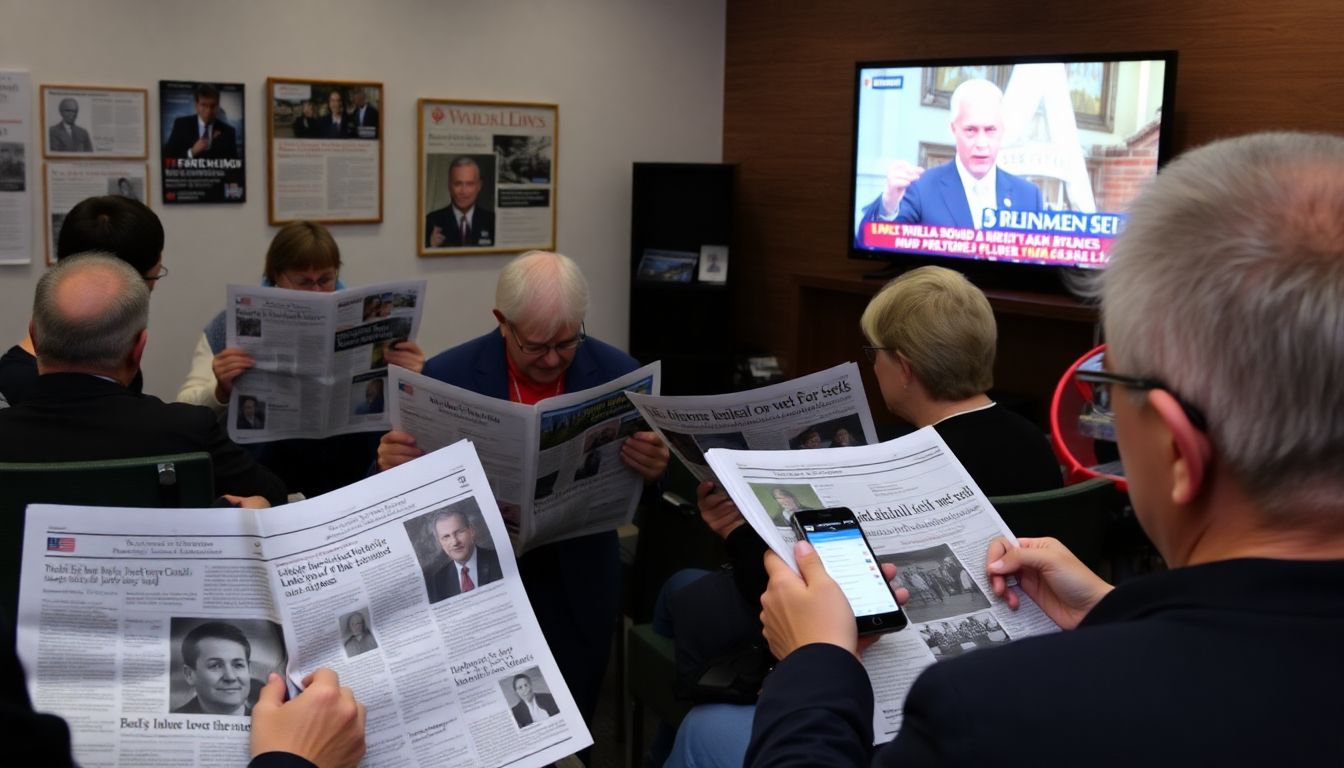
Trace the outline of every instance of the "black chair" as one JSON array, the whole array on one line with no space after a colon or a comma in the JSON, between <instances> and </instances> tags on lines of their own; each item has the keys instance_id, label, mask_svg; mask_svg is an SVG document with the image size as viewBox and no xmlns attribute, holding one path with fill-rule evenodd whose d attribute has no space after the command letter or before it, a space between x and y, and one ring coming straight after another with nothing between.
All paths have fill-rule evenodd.
<instances>
[{"instance_id":1,"label":"black chair","mask_svg":"<svg viewBox=\"0 0 1344 768\"><path fill-rule=\"evenodd\" d=\"M0 463L0 606L13 626L16 621L25 513L27 505L38 503L87 506L167 508L210 507L215 503L212 466L209 453L191 453L131 459L38 463Z\"/></svg>"},{"instance_id":2,"label":"black chair","mask_svg":"<svg viewBox=\"0 0 1344 768\"><path fill-rule=\"evenodd\" d=\"M1054 537L1067 546L1084 564L1103 577L1111 577L1113 561L1117 556L1117 532L1133 522L1128 513L1129 502L1127 494L1119 490L1112 480L1097 478L1054 490L1007 496L991 497L990 501L1013 533L1020 537Z\"/></svg>"}]
</instances>

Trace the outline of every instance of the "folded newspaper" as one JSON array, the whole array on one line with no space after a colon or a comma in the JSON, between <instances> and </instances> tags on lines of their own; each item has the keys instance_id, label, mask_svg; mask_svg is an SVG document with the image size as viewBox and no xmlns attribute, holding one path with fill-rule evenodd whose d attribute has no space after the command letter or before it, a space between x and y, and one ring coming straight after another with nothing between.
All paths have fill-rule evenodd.
<instances>
[{"instance_id":1,"label":"folded newspaper","mask_svg":"<svg viewBox=\"0 0 1344 768\"><path fill-rule=\"evenodd\" d=\"M705 452L714 448L746 450L801 449L865 445L877 442L876 433L857 365L851 362L792 380L737 393L711 396L657 396L630 392L629 397L649 425L658 433L693 476L702 481L714 478L705 458Z\"/></svg>"},{"instance_id":2,"label":"folded newspaper","mask_svg":"<svg viewBox=\"0 0 1344 768\"><path fill-rule=\"evenodd\" d=\"M367 709L367 766L546 766L593 743L539 628L519 576L503 523L473 446L464 440L416 461L323 496L276 509L162 510L32 506L27 511L17 641L35 708L64 716L72 730L76 760L83 766L243 765L247 762L251 707L271 670L284 675L293 687L316 667L333 667Z\"/></svg>"},{"instance_id":3,"label":"folded newspaper","mask_svg":"<svg viewBox=\"0 0 1344 768\"><path fill-rule=\"evenodd\" d=\"M911 592L904 609L911 624L904 630L882 636L862 657L875 693L874 730L876 743L890 741L900 729L904 699L919 672L929 664L980 648L1059 629L1024 593L1016 612L991 592L986 571L988 546L997 536L1016 540L977 485L931 426L901 438L871 446L800 451L709 451L706 460L747 521L775 552L797 570L792 551L795 538L789 522L794 510L846 506L854 512L880 561L898 566L898 582Z\"/></svg>"},{"instance_id":4,"label":"folded newspaper","mask_svg":"<svg viewBox=\"0 0 1344 768\"><path fill-rule=\"evenodd\" d=\"M655 362L600 386L526 405L486 396L393 366L389 370L391 427L415 436L418 447L428 451L464 438L474 442L499 505L504 510L518 553L546 543L619 528L632 520L645 481L621 460L621 444L631 433L649 429L625 394L659 392L661 364Z\"/></svg>"},{"instance_id":5,"label":"folded newspaper","mask_svg":"<svg viewBox=\"0 0 1344 768\"><path fill-rule=\"evenodd\" d=\"M340 434L389 429L385 405L388 367L383 356L390 345L416 338L424 308L426 280L375 285L329 293L230 284L227 291L226 346L242 348L254 358L255 366L236 379L229 403L228 435L241 444L296 438L323 438Z\"/></svg>"}]
</instances>

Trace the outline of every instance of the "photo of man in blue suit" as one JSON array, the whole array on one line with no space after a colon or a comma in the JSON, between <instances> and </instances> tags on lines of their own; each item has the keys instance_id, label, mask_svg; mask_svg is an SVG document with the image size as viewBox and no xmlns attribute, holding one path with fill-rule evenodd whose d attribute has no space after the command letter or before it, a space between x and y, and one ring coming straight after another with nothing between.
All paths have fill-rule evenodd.
<instances>
[{"instance_id":1,"label":"photo of man in blue suit","mask_svg":"<svg viewBox=\"0 0 1344 768\"><path fill-rule=\"evenodd\" d=\"M986 209L1007 209L1038 212L1044 207L1041 191L1034 184L996 167L1003 134L1002 91L989 80L971 79L960 84L950 97L951 126L956 148L955 160L927 170L902 160L895 161L888 171L885 191L864 208L860 226L871 221L881 221L979 229Z\"/></svg>"}]
</instances>

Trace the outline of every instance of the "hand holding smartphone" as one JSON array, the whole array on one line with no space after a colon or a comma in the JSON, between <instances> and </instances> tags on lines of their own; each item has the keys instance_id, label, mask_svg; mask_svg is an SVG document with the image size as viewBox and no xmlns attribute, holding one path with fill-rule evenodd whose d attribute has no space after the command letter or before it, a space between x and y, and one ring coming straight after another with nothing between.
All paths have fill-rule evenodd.
<instances>
[{"instance_id":1,"label":"hand holding smartphone","mask_svg":"<svg viewBox=\"0 0 1344 768\"><path fill-rule=\"evenodd\" d=\"M908 625L907 617L901 610L888 583L882 574L880 565L853 512L849 508L837 507L819 510L800 510L793 513L791 523L797 535L811 544L831 577L836 581L848 600L855 615L859 634L876 634L900 630Z\"/></svg>"}]
</instances>

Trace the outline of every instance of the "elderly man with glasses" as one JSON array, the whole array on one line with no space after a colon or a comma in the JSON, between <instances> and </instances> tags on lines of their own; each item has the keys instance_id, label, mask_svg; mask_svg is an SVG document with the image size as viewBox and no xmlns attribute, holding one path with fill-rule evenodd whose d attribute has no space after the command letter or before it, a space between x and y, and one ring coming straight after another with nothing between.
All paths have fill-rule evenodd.
<instances>
[{"instance_id":1,"label":"elderly man with glasses","mask_svg":"<svg viewBox=\"0 0 1344 768\"><path fill-rule=\"evenodd\" d=\"M525 404L600 385L636 369L639 364L627 354L584 333L584 319L588 304L587 281L574 261L560 254L534 250L516 258L503 268L497 283L494 331L434 356L425 363L423 374L478 393ZM619 550L614 531L571 539L532 550L519 559L520 572L541 628L580 710L591 720L607 661L619 596ZM621 459L651 485L664 473L670 452L653 432L637 432L622 444ZM392 430L382 438L378 452L378 469L386 469L423 455L411 434Z\"/></svg>"}]
</instances>

